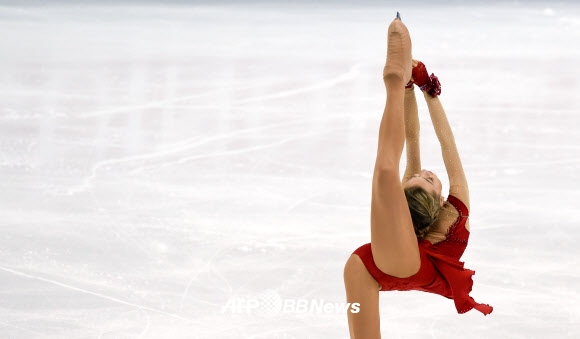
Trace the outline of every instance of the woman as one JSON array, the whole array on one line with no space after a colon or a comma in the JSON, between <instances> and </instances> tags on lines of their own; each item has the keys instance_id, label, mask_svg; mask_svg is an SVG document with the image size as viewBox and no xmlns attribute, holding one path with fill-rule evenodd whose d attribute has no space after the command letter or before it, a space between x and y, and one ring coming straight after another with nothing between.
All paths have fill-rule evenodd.
<instances>
[{"instance_id":1,"label":"woman","mask_svg":"<svg viewBox=\"0 0 580 339\"><path fill-rule=\"evenodd\" d=\"M464 268L459 260L466 247L469 235L469 193L466 179L451 129L438 96L440 92L439 80L433 75L429 76L423 63L411 59L411 42L408 31L398 16L389 26L388 35L387 58L383 73L387 96L386 104L379 131L379 143L372 184L371 219L371 242L356 249L345 264L344 274L347 302L360 304L360 311L356 313L347 312L351 338L361 339L380 338L379 291L398 290L416 290L435 293L454 300L458 313L464 313L474 308L487 315L493 310L491 306L477 303L469 296L473 284L472 275L476 272ZM417 105L413 88L414 82L423 92L441 149L450 185L447 201L442 197L442 183L434 173L421 169L419 150L419 122ZM401 183L399 172L399 164L405 140L407 144L407 160L406 169Z\"/></svg>"}]
</instances>

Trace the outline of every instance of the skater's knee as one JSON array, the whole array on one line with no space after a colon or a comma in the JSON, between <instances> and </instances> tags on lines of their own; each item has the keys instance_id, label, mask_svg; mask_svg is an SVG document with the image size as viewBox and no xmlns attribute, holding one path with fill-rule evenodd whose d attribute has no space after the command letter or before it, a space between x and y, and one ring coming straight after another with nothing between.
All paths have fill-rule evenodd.
<instances>
[{"instance_id":1,"label":"skater's knee","mask_svg":"<svg viewBox=\"0 0 580 339\"><path fill-rule=\"evenodd\" d=\"M365 267L362 261L358 255L352 254L346 262L344 267L343 274L345 285L349 285L353 283L357 277L360 277L360 274Z\"/></svg>"}]
</instances>

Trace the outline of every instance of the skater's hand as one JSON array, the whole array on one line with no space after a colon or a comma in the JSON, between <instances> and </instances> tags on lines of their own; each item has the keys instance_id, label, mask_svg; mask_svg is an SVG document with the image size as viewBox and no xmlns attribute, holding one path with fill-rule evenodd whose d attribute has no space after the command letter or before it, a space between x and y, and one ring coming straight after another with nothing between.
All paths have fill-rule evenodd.
<instances>
[{"instance_id":1,"label":"skater's hand","mask_svg":"<svg viewBox=\"0 0 580 339\"><path fill-rule=\"evenodd\" d=\"M421 61L413 59L412 77L416 85L424 92L428 94L433 97L435 97L441 94L441 85L437 77L433 74L429 75L424 64Z\"/></svg>"},{"instance_id":2,"label":"skater's hand","mask_svg":"<svg viewBox=\"0 0 580 339\"><path fill-rule=\"evenodd\" d=\"M412 68L415 69L420 61L416 60L417 59L412 59ZM412 75L411 80L412 81L414 82L414 78Z\"/></svg>"},{"instance_id":3,"label":"skater's hand","mask_svg":"<svg viewBox=\"0 0 580 339\"><path fill-rule=\"evenodd\" d=\"M414 83L418 86L423 90L424 90L424 86L430 84L430 80L429 75L424 64L420 61L413 59L413 63L412 76Z\"/></svg>"},{"instance_id":4,"label":"skater's hand","mask_svg":"<svg viewBox=\"0 0 580 339\"><path fill-rule=\"evenodd\" d=\"M414 78L412 75L409 81L406 85L405 88L407 93L413 91L414 86L413 86L415 82L414 83ZM418 60L412 59L412 69L414 69L417 65L419 62Z\"/></svg>"}]
</instances>

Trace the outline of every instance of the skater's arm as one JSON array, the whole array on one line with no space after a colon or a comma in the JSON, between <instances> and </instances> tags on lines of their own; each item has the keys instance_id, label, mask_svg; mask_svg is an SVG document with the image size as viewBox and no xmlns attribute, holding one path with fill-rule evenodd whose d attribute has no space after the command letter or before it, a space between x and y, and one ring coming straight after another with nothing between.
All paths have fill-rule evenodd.
<instances>
[{"instance_id":1,"label":"skater's arm","mask_svg":"<svg viewBox=\"0 0 580 339\"><path fill-rule=\"evenodd\" d=\"M406 167L402 182L406 182L408 180L415 174L421 172L420 149L420 126L418 114L418 110L415 93L413 87L405 90L404 112L406 143L406 154L407 160Z\"/></svg>"},{"instance_id":2,"label":"skater's arm","mask_svg":"<svg viewBox=\"0 0 580 339\"><path fill-rule=\"evenodd\" d=\"M441 146L442 154L449 180L450 188L449 194L458 198L469 208L469 193L467 181L459 154L455 142L454 136L439 97L433 97L424 91L423 93L426 100L431 118L436 134Z\"/></svg>"}]
</instances>

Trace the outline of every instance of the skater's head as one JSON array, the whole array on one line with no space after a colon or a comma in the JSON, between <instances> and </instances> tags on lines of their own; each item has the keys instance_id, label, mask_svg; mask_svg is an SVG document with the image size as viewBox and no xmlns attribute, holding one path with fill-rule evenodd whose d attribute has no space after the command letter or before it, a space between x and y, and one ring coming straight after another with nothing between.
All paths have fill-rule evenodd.
<instances>
[{"instance_id":1,"label":"skater's head","mask_svg":"<svg viewBox=\"0 0 580 339\"><path fill-rule=\"evenodd\" d=\"M436 174L428 170L423 169L420 173L414 175L403 184L403 188L420 187L426 192L433 196L437 196L439 200L440 198L439 204L442 206L444 202L442 195L441 197L442 189L442 184Z\"/></svg>"},{"instance_id":2,"label":"skater's head","mask_svg":"<svg viewBox=\"0 0 580 339\"><path fill-rule=\"evenodd\" d=\"M434 173L423 169L420 173L415 175L405 182L403 186L405 194L409 207L415 231L418 237L423 237L429 232L429 228L438 216L441 208L444 203L444 199L441 194L442 190L442 186L441 182Z\"/></svg>"}]
</instances>

